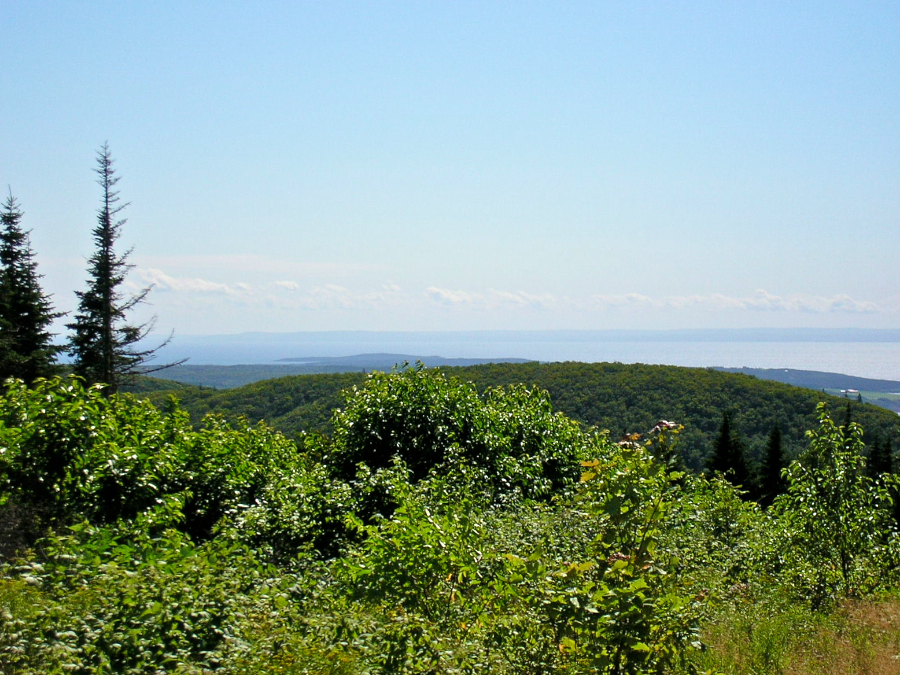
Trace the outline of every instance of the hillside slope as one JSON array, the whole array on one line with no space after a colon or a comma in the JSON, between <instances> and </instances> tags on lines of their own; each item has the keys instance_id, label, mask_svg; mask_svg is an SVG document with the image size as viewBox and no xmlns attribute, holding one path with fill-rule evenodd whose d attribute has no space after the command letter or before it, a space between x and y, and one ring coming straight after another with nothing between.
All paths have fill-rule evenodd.
<instances>
[{"instance_id":1,"label":"hillside slope","mask_svg":"<svg viewBox=\"0 0 900 675\"><path fill-rule=\"evenodd\" d=\"M758 457L774 424L781 426L788 454L795 454L805 447L804 430L815 427L815 405L822 400L828 401L837 422L844 422L848 402L853 420L862 423L867 439L892 437L896 449L900 420L896 414L880 408L781 383L709 369L634 364L572 363L495 364L441 369L449 375L473 382L481 389L492 386L522 383L548 390L555 408L583 424L606 428L617 438L626 433L646 431L662 418L685 424L681 450L689 467L700 468L713 445L725 410L732 412L735 430L744 438L751 458ZM196 422L207 412L217 412L232 418L242 415L254 421L264 420L290 436L305 431L329 432L331 411L342 405L341 390L362 382L366 376L360 373L290 376L225 391L215 391L186 388L175 392ZM166 397L165 392L154 392L148 396L159 405Z\"/></svg>"}]
</instances>

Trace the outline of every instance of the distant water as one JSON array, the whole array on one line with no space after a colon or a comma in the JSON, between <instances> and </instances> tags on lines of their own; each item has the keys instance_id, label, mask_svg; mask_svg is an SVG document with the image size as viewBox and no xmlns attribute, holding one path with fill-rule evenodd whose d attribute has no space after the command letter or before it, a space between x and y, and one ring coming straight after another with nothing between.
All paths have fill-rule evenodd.
<instances>
[{"instance_id":1,"label":"distant water","mask_svg":"<svg viewBox=\"0 0 900 675\"><path fill-rule=\"evenodd\" d=\"M175 339L158 360L172 360L188 357L192 365L216 364L221 365L270 363L286 358L348 356L372 353L392 353L453 358L522 358L541 361L567 361L663 364L696 367L786 368L840 373L869 378L900 381L900 342L892 330L884 341L849 336L857 340L836 341L832 338L847 337L835 332L810 336L817 339L804 341L802 333L789 335L775 331L762 336L758 331L745 335L738 331L723 336L721 331L672 333L659 331L589 333L585 332L498 332L469 333L396 333L354 332L232 335L228 336L186 336Z\"/></svg>"}]
</instances>

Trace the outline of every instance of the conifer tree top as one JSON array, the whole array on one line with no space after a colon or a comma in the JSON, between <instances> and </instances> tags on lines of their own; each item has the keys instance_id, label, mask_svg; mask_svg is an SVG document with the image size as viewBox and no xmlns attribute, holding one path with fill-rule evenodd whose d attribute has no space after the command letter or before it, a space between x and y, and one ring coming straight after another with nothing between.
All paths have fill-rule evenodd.
<instances>
[{"instance_id":1,"label":"conifer tree top","mask_svg":"<svg viewBox=\"0 0 900 675\"><path fill-rule=\"evenodd\" d=\"M63 348L53 344L50 326L54 320L63 315L54 311L49 296L43 293L39 281L40 277L31 247L29 233L21 228L22 212L11 190L0 211L0 300L0 379L15 377L31 383L35 378L54 374L56 357Z\"/></svg>"},{"instance_id":2,"label":"conifer tree top","mask_svg":"<svg viewBox=\"0 0 900 675\"><path fill-rule=\"evenodd\" d=\"M145 369L145 365L166 342L153 349L139 349L137 345L150 333L155 324L155 318L142 324L130 324L126 316L134 307L143 302L149 292L149 287L131 295L123 293L121 286L132 266L128 261L130 249L121 254L116 252L115 245L126 220L119 216L129 203L120 203L119 192L115 189L120 179L115 172L109 146L105 142L97 154L97 182L101 188L101 204L97 211L97 224L92 232L96 250L88 260L88 275L87 290L76 292L80 304L74 322L67 326L73 331L68 352L74 357L74 372L91 384L100 383L107 384L107 393L114 393L120 385Z\"/></svg>"}]
</instances>

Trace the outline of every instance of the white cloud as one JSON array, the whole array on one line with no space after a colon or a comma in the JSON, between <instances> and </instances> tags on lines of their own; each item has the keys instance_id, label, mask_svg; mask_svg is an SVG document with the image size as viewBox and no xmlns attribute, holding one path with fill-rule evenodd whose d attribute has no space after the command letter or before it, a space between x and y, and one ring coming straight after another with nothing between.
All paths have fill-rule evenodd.
<instances>
[{"instance_id":1,"label":"white cloud","mask_svg":"<svg viewBox=\"0 0 900 675\"><path fill-rule=\"evenodd\" d=\"M282 280L259 285L242 282L226 283L193 277L176 277L154 267L136 270L141 283L130 283L131 292L136 292L152 284L154 291L166 292L183 296L187 302L189 298L220 296L243 305L257 305L289 310L294 309L320 310L333 309L369 309L401 304L404 299L402 289L395 284L386 284L375 290L355 291L334 283L324 283L304 291L302 284L292 280Z\"/></svg>"},{"instance_id":2,"label":"white cloud","mask_svg":"<svg viewBox=\"0 0 900 675\"><path fill-rule=\"evenodd\" d=\"M635 293L618 295L597 295L592 297L590 304L601 309L631 307L654 307L656 304L653 299L648 296Z\"/></svg>"},{"instance_id":3,"label":"white cloud","mask_svg":"<svg viewBox=\"0 0 900 675\"><path fill-rule=\"evenodd\" d=\"M548 308L558 303L552 294L547 293L535 295L520 291L514 292L497 291L492 289L491 294L499 303L538 309Z\"/></svg>"},{"instance_id":4,"label":"white cloud","mask_svg":"<svg viewBox=\"0 0 900 675\"><path fill-rule=\"evenodd\" d=\"M828 297L803 295L779 296L759 289L750 297L733 297L720 294L680 296L668 296L656 298L638 294L608 295L596 295L591 298L591 305L598 309L620 308L679 309L697 308L715 310L729 310L771 312L814 313L873 313L881 311L877 304L869 301L858 301L845 294Z\"/></svg>"},{"instance_id":5,"label":"white cloud","mask_svg":"<svg viewBox=\"0 0 900 675\"><path fill-rule=\"evenodd\" d=\"M231 285L199 278L173 277L158 269L149 268L136 271L145 285L152 285L156 291L168 291L178 293L206 293L230 295L240 293L249 293L252 289L249 285L241 283Z\"/></svg>"},{"instance_id":6,"label":"white cloud","mask_svg":"<svg viewBox=\"0 0 900 675\"><path fill-rule=\"evenodd\" d=\"M433 301L439 304L450 306L479 304L484 302L484 298L479 294L474 294L461 291L453 291L429 286L426 290L426 296Z\"/></svg>"},{"instance_id":7,"label":"white cloud","mask_svg":"<svg viewBox=\"0 0 900 675\"><path fill-rule=\"evenodd\" d=\"M300 293L300 285L292 282L284 282L277 285L281 288L291 291L291 295L286 297L282 296L273 300L282 307L289 308L314 310L331 309L370 309L399 304L404 300L400 287L395 285L386 285L376 291L353 291L337 284L325 284L315 287L304 293Z\"/></svg>"},{"instance_id":8,"label":"white cloud","mask_svg":"<svg viewBox=\"0 0 900 675\"><path fill-rule=\"evenodd\" d=\"M534 309L544 309L561 303L551 293L533 294L522 291L513 292L491 289L486 293L473 293L464 291L444 289L432 286L427 288L425 292L426 297L435 303L446 306L466 306L478 309L496 309L500 307L518 307Z\"/></svg>"},{"instance_id":9,"label":"white cloud","mask_svg":"<svg viewBox=\"0 0 900 675\"><path fill-rule=\"evenodd\" d=\"M827 311L836 312L869 313L880 312L879 306L875 303L867 301L857 301L846 295L839 295L831 297Z\"/></svg>"},{"instance_id":10,"label":"white cloud","mask_svg":"<svg viewBox=\"0 0 900 675\"><path fill-rule=\"evenodd\" d=\"M428 286L423 293L406 292L394 283L356 287L335 283L308 284L290 278L254 283L231 281L225 282L198 276L176 276L155 268L139 268L128 286L132 293L152 284L161 302L166 296L173 305L190 308L219 306L221 312L258 310L272 313L311 312L338 313L350 317L356 313L374 312L380 316L415 315L425 317L431 309L442 307L458 316L483 314L493 312L505 318L542 316L541 321L551 321L553 317L569 322L577 316L590 317L592 313L614 311L644 313L667 312L685 317L698 313L736 313L838 316L897 312L900 308L900 296L881 305L842 294L823 296L796 294L783 296L760 290L746 296L731 296L720 293L660 296L632 293L571 297L549 293L536 293L491 288L474 291Z\"/></svg>"}]
</instances>

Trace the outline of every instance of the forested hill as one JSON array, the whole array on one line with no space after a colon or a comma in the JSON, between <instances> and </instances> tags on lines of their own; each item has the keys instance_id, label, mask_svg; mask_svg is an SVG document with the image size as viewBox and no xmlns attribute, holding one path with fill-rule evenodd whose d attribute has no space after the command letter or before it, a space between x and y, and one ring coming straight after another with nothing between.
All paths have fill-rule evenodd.
<instances>
[{"instance_id":1,"label":"forested hill","mask_svg":"<svg viewBox=\"0 0 900 675\"><path fill-rule=\"evenodd\" d=\"M843 422L849 403L853 420L863 424L867 440L891 438L895 450L900 436L900 417L882 408L776 382L714 370L637 364L571 363L496 364L442 369L447 375L474 382L480 389L492 386L522 383L548 390L555 409L585 424L609 429L614 437L650 429L660 418L685 424L680 449L690 467L701 468L715 441L725 412L731 412L733 428L745 442L750 458L757 459L774 425L781 427L787 452L792 456L805 446L804 431L815 426L815 404L827 399L838 422ZM342 405L341 390L362 383L366 376L360 373L288 376L225 391L183 387L174 392L196 422L206 413L218 412L232 419L242 415L253 421L264 420L288 435L306 431L329 432L331 412ZM163 390L146 394L161 406L168 395Z\"/></svg>"},{"instance_id":2,"label":"forested hill","mask_svg":"<svg viewBox=\"0 0 900 675\"><path fill-rule=\"evenodd\" d=\"M377 370L388 371L401 364L421 362L427 367L450 367L479 365L489 363L526 363L528 359L504 358L485 359L471 358L447 358L439 356L422 356L386 353L370 353L343 357L284 358L275 363L232 365L203 365L179 364L164 370L165 377L169 380L185 384L224 389L234 388L260 381L295 375L350 373L365 373Z\"/></svg>"},{"instance_id":3,"label":"forested hill","mask_svg":"<svg viewBox=\"0 0 900 675\"><path fill-rule=\"evenodd\" d=\"M900 382L865 378L836 373L787 369L762 369L746 368L716 368L728 372L739 372L760 378L818 390L837 395L841 394L850 398L850 391L854 392L851 396L860 398L866 402L873 403L881 407L900 413Z\"/></svg>"},{"instance_id":4,"label":"forested hill","mask_svg":"<svg viewBox=\"0 0 900 675\"><path fill-rule=\"evenodd\" d=\"M725 372L740 373L754 376L761 379L772 380L788 384L815 389L837 390L844 389L885 393L900 392L900 381L865 378L838 373L780 368L755 368L743 367L741 368L714 368Z\"/></svg>"}]
</instances>

